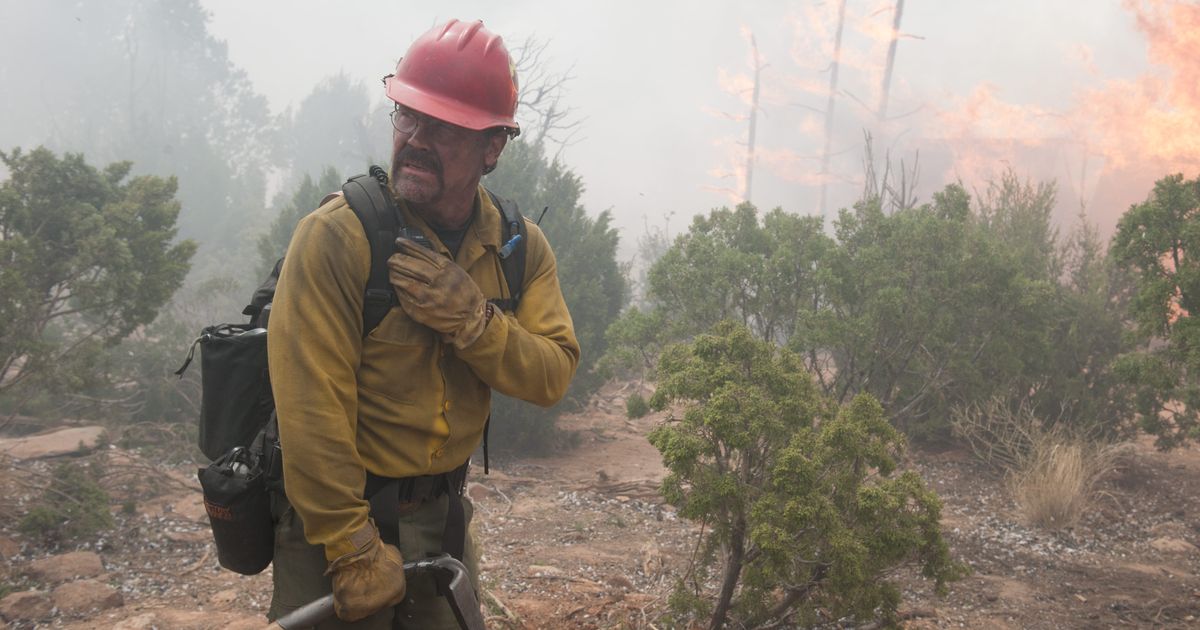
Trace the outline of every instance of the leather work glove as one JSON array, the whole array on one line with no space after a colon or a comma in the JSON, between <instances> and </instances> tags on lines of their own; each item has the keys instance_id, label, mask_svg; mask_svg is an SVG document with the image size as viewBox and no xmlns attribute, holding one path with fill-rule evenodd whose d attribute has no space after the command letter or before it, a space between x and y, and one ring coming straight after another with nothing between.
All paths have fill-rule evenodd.
<instances>
[{"instance_id":1,"label":"leather work glove","mask_svg":"<svg viewBox=\"0 0 1200 630\"><path fill-rule=\"evenodd\" d=\"M486 301L481 291L466 271L447 257L403 238L396 240L399 251L388 259L389 279L396 292L402 307L412 319L440 333L444 341L460 349L470 346L482 334L487 322Z\"/></svg>"},{"instance_id":2,"label":"leather work glove","mask_svg":"<svg viewBox=\"0 0 1200 630\"><path fill-rule=\"evenodd\" d=\"M402 556L396 547L383 543L373 522L368 520L367 525L352 536L351 540L356 543L357 551L341 556L330 563L325 575L331 575L335 614L341 619L350 622L359 620L387 607L395 606L403 600L406 592L406 583ZM357 544L359 538L367 539L361 544Z\"/></svg>"}]
</instances>

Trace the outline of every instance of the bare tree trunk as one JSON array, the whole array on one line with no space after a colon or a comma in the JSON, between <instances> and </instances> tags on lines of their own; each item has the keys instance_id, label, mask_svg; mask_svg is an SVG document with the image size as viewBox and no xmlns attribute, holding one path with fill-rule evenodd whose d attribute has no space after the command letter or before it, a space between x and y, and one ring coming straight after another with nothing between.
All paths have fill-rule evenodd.
<instances>
[{"instance_id":1,"label":"bare tree trunk","mask_svg":"<svg viewBox=\"0 0 1200 630\"><path fill-rule=\"evenodd\" d=\"M133 22L129 21L124 32L126 53L129 65L128 90L128 104L127 109L129 133L132 137L136 133L137 125L136 105L137 101L136 92L136 73L138 57L138 42Z\"/></svg>"},{"instance_id":2,"label":"bare tree trunk","mask_svg":"<svg viewBox=\"0 0 1200 630\"><path fill-rule=\"evenodd\" d=\"M727 556L720 594L717 603L710 621L709 630L720 630L724 626L734 591L739 581L745 553L745 542L746 524L744 516L739 514L735 519L730 534L730 549Z\"/></svg>"},{"instance_id":3,"label":"bare tree trunk","mask_svg":"<svg viewBox=\"0 0 1200 630\"><path fill-rule=\"evenodd\" d=\"M760 90L760 75L763 67L760 60L755 39L751 33L751 44L753 53L754 69L754 83L749 121L748 144L746 168L746 181L744 199L745 203L750 203L751 197L754 166L757 115Z\"/></svg>"},{"instance_id":4,"label":"bare tree trunk","mask_svg":"<svg viewBox=\"0 0 1200 630\"><path fill-rule=\"evenodd\" d=\"M831 155L835 115L836 98L842 37L845 18L846 0L840 0L839 4L838 17L830 75L830 84L826 109L825 137L821 171L822 178L819 207L822 219L826 217L829 166Z\"/></svg>"},{"instance_id":5,"label":"bare tree trunk","mask_svg":"<svg viewBox=\"0 0 1200 630\"><path fill-rule=\"evenodd\" d=\"M886 119L891 80L894 67L894 63L898 42L899 32L904 6L904 0L896 0L891 38L889 45L881 87L880 100L877 116L880 123Z\"/></svg>"}]
</instances>

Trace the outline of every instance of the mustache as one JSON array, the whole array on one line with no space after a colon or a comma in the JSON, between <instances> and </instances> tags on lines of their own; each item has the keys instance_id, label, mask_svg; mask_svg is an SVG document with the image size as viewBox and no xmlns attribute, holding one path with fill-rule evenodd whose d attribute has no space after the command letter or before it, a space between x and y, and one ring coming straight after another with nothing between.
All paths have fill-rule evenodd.
<instances>
[{"instance_id":1,"label":"mustache","mask_svg":"<svg viewBox=\"0 0 1200 630\"><path fill-rule=\"evenodd\" d=\"M394 158L394 169L407 162L422 168L427 169L439 174L441 173L440 163L436 155L425 149L416 148L411 145L407 145L396 154Z\"/></svg>"}]
</instances>

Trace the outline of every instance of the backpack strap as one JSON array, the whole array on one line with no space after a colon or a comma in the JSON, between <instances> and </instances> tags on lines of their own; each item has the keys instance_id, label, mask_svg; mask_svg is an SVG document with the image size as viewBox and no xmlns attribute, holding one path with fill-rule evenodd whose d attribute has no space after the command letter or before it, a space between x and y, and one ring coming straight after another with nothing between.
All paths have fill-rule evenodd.
<instances>
[{"instance_id":1,"label":"backpack strap","mask_svg":"<svg viewBox=\"0 0 1200 630\"><path fill-rule=\"evenodd\" d=\"M516 203L499 197L485 187L486 191L494 204L500 209L502 216L502 245L498 253L502 269L508 289L509 297L489 300L497 307L504 311L515 312L522 294L526 265L526 228L524 219Z\"/></svg>"},{"instance_id":2,"label":"backpack strap","mask_svg":"<svg viewBox=\"0 0 1200 630\"><path fill-rule=\"evenodd\" d=\"M263 314L269 307L273 299L284 259L280 258L276 262L268 276L256 290L249 304L243 309L242 314L251 317L250 324L257 327L266 327L266 318Z\"/></svg>"},{"instance_id":3,"label":"backpack strap","mask_svg":"<svg viewBox=\"0 0 1200 630\"><path fill-rule=\"evenodd\" d=\"M509 294L509 298L497 298L488 300L503 311L515 312L522 294L526 267L527 239L524 219L516 203L499 197L485 187L486 191L494 204L500 209L502 217L502 245L498 253ZM482 443L485 475L489 473L489 434L491 413L485 422Z\"/></svg>"},{"instance_id":4,"label":"backpack strap","mask_svg":"<svg viewBox=\"0 0 1200 630\"><path fill-rule=\"evenodd\" d=\"M389 281L387 260L395 251L395 240L404 221L391 195L385 188L386 174L380 166L371 166L369 174L352 177L343 185L342 189L351 208L360 221L370 245L371 257L370 271L365 289L363 315L363 336L365 337L378 326L391 308L397 304L397 299Z\"/></svg>"}]
</instances>

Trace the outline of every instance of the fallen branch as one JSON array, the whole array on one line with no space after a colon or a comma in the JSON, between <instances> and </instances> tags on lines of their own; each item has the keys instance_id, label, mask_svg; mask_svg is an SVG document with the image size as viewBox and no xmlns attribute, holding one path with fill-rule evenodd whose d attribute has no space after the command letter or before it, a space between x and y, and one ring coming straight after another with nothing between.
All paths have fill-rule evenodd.
<instances>
[{"instance_id":1,"label":"fallen branch","mask_svg":"<svg viewBox=\"0 0 1200 630\"><path fill-rule=\"evenodd\" d=\"M897 612L897 619L901 621L905 621L917 618L937 618L938 616L936 609L930 608L916 608ZM860 627L860 630L876 630L885 626L881 622L875 621Z\"/></svg>"},{"instance_id":2,"label":"fallen branch","mask_svg":"<svg viewBox=\"0 0 1200 630\"><path fill-rule=\"evenodd\" d=\"M519 616L510 609L490 590L484 588L484 597L503 613L502 619L515 625L519 625L521 620ZM495 617L489 617L490 620Z\"/></svg>"},{"instance_id":3,"label":"fallen branch","mask_svg":"<svg viewBox=\"0 0 1200 630\"><path fill-rule=\"evenodd\" d=\"M504 493L497 488L496 487L483 484L478 484L482 487L498 495L506 501L507 507L502 516L506 516L510 514L513 508L513 501Z\"/></svg>"},{"instance_id":4,"label":"fallen branch","mask_svg":"<svg viewBox=\"0 0 1200 630\"><path fill-rule=\"evenodd\" d=\"M658 483L648 480L636 480L632 481L604 483L587 483L576 486L575 491L586 491L609 495L621 495L642 500L659 503L663 502Z\"/></svg>"},{"instance_id":5,"label":"fallen branch","mask_svg":"<svg viewBox=\"0 0 1200 630\"><path fill-rule=\"evenodd\" d=\"M571 582L583 584L601 589L606 588L602 584L588 579L574 576L562 575L527 575L520 576L524 579L534 579L555 580Z\"/></svg>"}]
</instances>

